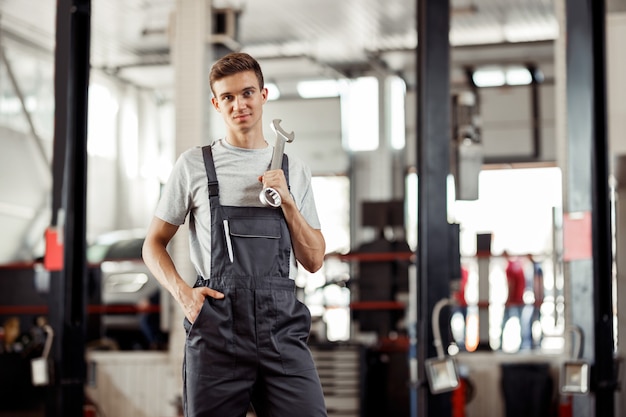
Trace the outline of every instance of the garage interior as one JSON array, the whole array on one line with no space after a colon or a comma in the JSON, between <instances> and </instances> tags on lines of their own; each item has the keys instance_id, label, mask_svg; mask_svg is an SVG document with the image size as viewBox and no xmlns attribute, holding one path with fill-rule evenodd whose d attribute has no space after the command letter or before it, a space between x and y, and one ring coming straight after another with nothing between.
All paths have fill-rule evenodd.
<instances>
[{"instance_id":1,"label":"garage interior","mask_svg":"<svg viewBox=\"0 0 626 417\"><path fill-rule=\"evenodd\" d=\"M327 250L324 268L314 275L301 271L296 281L299 297L310 309L313 321L309 342L321 376L329 417L412 416L620 416L626 412L626 397L621 389L624 327L623 244L626 215L619 202L624 180L626 64L622 41L626 36L626 1L538 0L297 1L277 0L53 0L0 1L0 227L4 232L0 245L0 417L60 416L181 416L181 364L184 344L183 315L166 291L161 291L141 260L141 244L163 185L178 155L190 147L207 144L224 134L210 104L207 74L212 62L229 51L246 51L260 61L271 98L264 107L265 135L270 144L275 136L268 123L276 118L297 135L286 151L309 164ZM511 262L523 266L523 302L509 320L506 269ZM184 232L171 244L171 254L191 284L195 279Z\"/></svg>"}]
</instances>

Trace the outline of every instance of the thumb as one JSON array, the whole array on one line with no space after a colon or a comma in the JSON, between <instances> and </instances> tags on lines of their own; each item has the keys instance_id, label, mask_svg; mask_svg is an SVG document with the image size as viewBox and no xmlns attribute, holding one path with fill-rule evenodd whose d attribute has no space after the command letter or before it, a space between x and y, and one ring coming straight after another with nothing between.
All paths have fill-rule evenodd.
<instances>
[{"instance_id":1,"label":"thumb","mask_svg":"<svg viewBox=\"0 0 626 417\"><path fill-rule=\"evenodd\" d=\"M220 292L210 288L206 287L204 287L202 293L206 296L211 297L216 299L220 299L224 298L224 294Z\"/></svg>"}]
</instances>

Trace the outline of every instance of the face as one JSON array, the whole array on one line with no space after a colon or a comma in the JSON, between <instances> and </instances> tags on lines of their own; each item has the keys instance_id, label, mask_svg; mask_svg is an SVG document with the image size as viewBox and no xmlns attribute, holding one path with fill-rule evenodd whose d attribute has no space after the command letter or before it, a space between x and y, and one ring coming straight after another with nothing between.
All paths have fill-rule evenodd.
<instances>
[{"instance_id":1,"label":"face","mask_svg":"<svg viewBox=\"0 0 626 417\"><path fill-rule=\"evenodd\" d=\"M213 88L215 95L212 99L212 103L215 109L221 113L228 129L236 131L238 133L247 133L257 126L261 126L260 123L262 116L262 107L265 103L267 99L267 88L260 89L258 80L253 71L246 71L225 77L213 83Z\"/></svg>"}]
</instances>

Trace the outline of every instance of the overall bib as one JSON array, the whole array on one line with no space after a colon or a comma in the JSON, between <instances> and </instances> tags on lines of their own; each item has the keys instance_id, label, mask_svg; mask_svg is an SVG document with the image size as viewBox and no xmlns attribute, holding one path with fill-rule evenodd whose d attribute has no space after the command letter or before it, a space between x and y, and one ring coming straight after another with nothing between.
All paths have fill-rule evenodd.
<instances>
[{"instance_id":1,"label":"overall bib","mask_svg":"<svg viewBox=\"0 0 626 417\"><path fill-rule=\"evenodd\" d=\"M224 293L224 299L206 298L200 313L192 325L185 317L184 324L187 336L183 368L184 388L183 400L186 417L244 417L251 402L258 417L315 417L326 416L325 404L317 371L307 343L311 322L310 311L295 297L295 282L289 278L291 243L289 231L280 208L220 206L219 189L210 146L205 146L203 152L208 181L211 216L211 275L208 281L199 276L196 286L204 285ZM283 160L283 168L288 182L288 166L286 155Z\"/></svg>"}]
</instances>

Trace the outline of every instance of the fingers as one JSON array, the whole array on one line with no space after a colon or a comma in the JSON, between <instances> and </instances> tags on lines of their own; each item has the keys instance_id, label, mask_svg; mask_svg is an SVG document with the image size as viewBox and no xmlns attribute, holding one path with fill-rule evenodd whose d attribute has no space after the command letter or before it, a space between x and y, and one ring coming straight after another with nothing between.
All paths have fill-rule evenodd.
<instances>
[{"instance_id":1,"label":"fingers","mask_svg":"<svg viewBox=\"0 0 626 417\"><path fill-rule=\"evenodd\" d=\"M263 183L264 187L269 187L276 188L279 186L286 185L286 180L282 169L278 169L272 170L267 171L261 176L259 176L259 180Z\"/></svg>"},{"instance_id":2,"label":"fingers","mask_svg":"<svg viewBox=\"0 0 626 417\"><path fill-rule=\"evenodd\" d=\"M207 296L216 299L222 299L226 296L220 292L207 287L198 287L192 289L191 296L185 303L181 304L184 313L186 317L192 324L196 319L200 312Z\"/></svg>"},{"instance_id":3,"label":"fingers","mask_svg":"<svg viewBox=\"0 0 626 417\"><path fill-rule=\"evenodd\" d=\"M280 196L284 198L288 193L288 189L284 173L282 169L272 170L266 171L263 175L259 177L259 181L263 183L263 188L271 188L279 192Z\"/></svg>"}]
</instances>

